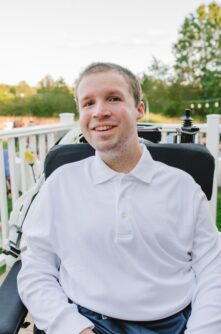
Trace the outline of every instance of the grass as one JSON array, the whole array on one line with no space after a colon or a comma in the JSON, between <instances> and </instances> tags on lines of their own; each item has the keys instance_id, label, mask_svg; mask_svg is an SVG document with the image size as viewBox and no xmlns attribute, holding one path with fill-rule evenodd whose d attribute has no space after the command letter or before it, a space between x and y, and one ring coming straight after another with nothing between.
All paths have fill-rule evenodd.
<instances>
[{"instance_id":1,"label":"grass","mask_svg":"<svg viewBox=\"0 0 221 334\"><path fill-rule=\"evenodd\" d=\"M9 198L10 197L7 198L8 204L8 213L9 215L12 210L12 198L11 197Z\"/></svg>"},{"instance_id":2,"label":"grass","mask_svg":"<svg viewBox=\"0 0 221 334\"><path fill-rule=\"evenodd\" d=\"M221 186L218 190L218 194L217 207L217 226L219 231L221 231Z\"/></svg>"},{"instance_id":3,"label":"grass","mask_svg":"<svg viewBox=\"0 0 221 334\"><path fill-rule=\"evenodd\" d=\"M6 271L6 265L2 265L4 266L0 266L0 275L3 275Z\"/></svg>"},{"instance_id":4,"label":"grass","mask_svg":"<svg viewBox=\"0 0 221 334\"><path fill-rule=\"evenodd\" d=\"M2 265L0 267L0 275L4 274L6 271L6 264ZM2 253L2 249L0 247L0 255Z\"/></svg>"}]
</instances>

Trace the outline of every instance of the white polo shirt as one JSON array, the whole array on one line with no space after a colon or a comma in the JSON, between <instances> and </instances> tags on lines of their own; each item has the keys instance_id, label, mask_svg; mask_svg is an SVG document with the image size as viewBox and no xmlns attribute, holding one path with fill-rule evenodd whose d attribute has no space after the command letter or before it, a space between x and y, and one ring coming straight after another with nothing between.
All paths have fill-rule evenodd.
<instances>
[{"instance_id":1,"label":"white polo shirt","mask_svg":"<svg viewBox=\"0 0 221 334\"><path fill-rule=\"evenodd\" d=\"M77 334L85 328L94 325L77 311L77 304L107 316L128 320L158 320L176 313L192 302L192 314L188 322L187 334L221 334L221 254L218 233L211 216L207 201L201 189L187 173L153 160L144 145L143 154L135 168L128 174L118 173L110 169L97 155L59 168L49 177L32 205L25 222L24 231L29 249L23 254L23 266L18 278L18 287L22 300L30 311L38 328L44 330L49 334ZM75 304L68 304L68 297Z\"/></svg>"}]
</instances>

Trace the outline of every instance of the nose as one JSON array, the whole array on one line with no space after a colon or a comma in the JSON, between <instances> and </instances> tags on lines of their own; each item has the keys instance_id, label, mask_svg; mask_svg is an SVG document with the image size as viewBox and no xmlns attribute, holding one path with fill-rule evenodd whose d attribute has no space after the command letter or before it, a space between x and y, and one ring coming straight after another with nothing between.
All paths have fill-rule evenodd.
<instances>
[{"instance_id":1,"label":"nose","mask_svg":"<svg viewBox=\"0 0 221 334\"><path fill-rule=\"evenodd\" d=\"M93 117L98 119L107 118L105 117L110 117L111 113L110 109L103 103L98 103L95 107L93 111Z\"/></svg>"}]
</instances>

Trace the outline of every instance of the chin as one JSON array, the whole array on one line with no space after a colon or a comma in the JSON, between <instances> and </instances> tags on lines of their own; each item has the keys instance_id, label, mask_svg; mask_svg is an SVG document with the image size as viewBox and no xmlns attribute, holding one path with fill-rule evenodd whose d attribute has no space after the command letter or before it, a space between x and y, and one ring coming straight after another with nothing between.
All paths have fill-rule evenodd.
<instances>
[{"instance_id":1,"label":"chin","mask_svg":"<svg viewBox=\"0 0 221 334\"><path fill-rule=\"evenodd\" d=\"M91 147L92 145L94 149L102 153L110 152L111 151L115 151L117 148L119 146L113 143L108 142L104 143L95 143L91 142Z\"/></svg>"}]
</instances>

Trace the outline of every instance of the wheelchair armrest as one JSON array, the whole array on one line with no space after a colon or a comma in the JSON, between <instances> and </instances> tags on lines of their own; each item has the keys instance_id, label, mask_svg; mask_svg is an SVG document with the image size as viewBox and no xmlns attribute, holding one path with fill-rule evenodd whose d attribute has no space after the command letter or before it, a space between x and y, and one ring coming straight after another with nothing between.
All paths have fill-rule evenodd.
<instances>
[{"instance_id":1,"label":"wheelchair armrest","mask_svg":"<svg viewBox=\"0 0 221 334\"><path fill-rule=\"evenodd\" d=\"M15 262L5 279L0 287L0 334L17 334L21 325L22 325L27 314L27 309L23 304L18 293L17 284L17 275L21 267L21 260Z\"/></svg>"}]
</instances>

